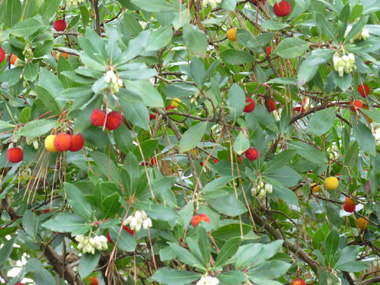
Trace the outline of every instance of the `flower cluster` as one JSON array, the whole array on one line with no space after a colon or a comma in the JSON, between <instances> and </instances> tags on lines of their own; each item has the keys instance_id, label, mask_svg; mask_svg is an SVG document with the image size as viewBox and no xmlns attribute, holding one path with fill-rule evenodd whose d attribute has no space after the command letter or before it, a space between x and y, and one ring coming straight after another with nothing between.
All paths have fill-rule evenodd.
<instances>
[{"instance_id":1,"label":"flower cluster","mask_svg":"<svg viewBox=\"0 0 380 285\"><path fill-rule=\"evenodd\" d=\"M66 0L66 2L69 8L70 7L77 7L80 3L84 3L86 1L82 0Z\"/></svg>"},{"instance_id":2,"label":"flower cluster","mask_svg":"<svg viewBox=\"0 0 380 285\"><path fill-rule=\"evenodd\" d=\"M82 250L83 253L88 253L95 254L95 249L101 250L105 250L108 248L107 239L105 236L98 236L92 237L83 235L79 235L75 237L75 240L79 242L78 247L79 250Z\"/></svg>"},{"instance_id":3,"label":"flower cluster","mask_svg":"<svg viewBox=\"0 0 380 285\"><path fill-rule=\"evenodd\" d=\"M134 214L130 215L125 221L123 225L125 226L129 225L129 228L134 231L139 232L142 226L145 229L149 229L147 228L152 227L152 222L150 218L146 215L145 211L141 210L137 210Z\"/></svg>"},{"instance_id":4,"label":"flower cluster","mask_svg":"<svg viewBox=\"0 0 380 285\"><path fill-rule=\"evenodd\" d=\"M203 0L203 7L205 7L209 5L211 5L211 6L213 9L217 7L217 5L221 3L223 1L221 0Z\"/></svg>"},{"instance_id":5,"label":"flower cluster","mask_svg":"<svg viewBox=\"0 0 380 285\"><path fill-rule=\"evenodd\" d=\"M112 94L114 94L118 92L120 87L124 86L123 85L123 83L121 79L116 76L113 70L110 70L106 72L104 80L105 82L110 84L110 89Z\"/></svg>"},{"instance_id":6,"label":"flower cluster","mask_svg":"<svg viewBox=\"0 0 380 285\"><path fill-rule=\"evenodd\" d=\"M219 284L219 280L215 277L209 276L203 275L205 276L202 276L200 280L195 284L197 285L215 285Z\"/></svg>"},{"instance_id":7,"label":"flower cluster","mask_svg":"<svg viewBox=\"0 0 380 285\"><path fill-rule=\"evenodd\" d=\"M376 126L374 129L374 136L376 141L379 141L380 139L380 126Z\"/></svg>"},{"instance_id":8,"label":"flower cluster","mask_svg":"<svg viewBox=\"0 0 380 285\"><path fill-rule=\"evenodd\" d=\"M340 54L336 52L333 58L334 69L338 72L340 77L343 77L344 73L348 73L354 71L352 70L357 68L356 67L354 64L355 62L355 58L354 54L350 53L349 53L346 55L340 56Z\"/></svg>"},{"instance_id":9,"label":"flower cluster","mask_svg":"<svg viewBox=\"0 0 380 285\"><path fill-rule=\"evenodd\" d=\"M267 194L268 193L272 193L273 189L273 187L271 184L262 182L261 179L255 183L251 190L251 192L252 196L256 196L258 193L258 198L261 200L265 198Z\"/></svg>"},{"instance_id":10,"label":"flower cluster","mask_svg":"<svg viewBox=\"0 0 380 285\"><path fill-rule=\"evenodd\" d=\"M350 39L351 44L352 43L356 40L365 40L369 37L369 33L367 29L363 28L357 35ZM348 33L352 30L352 26L350 25L348 25L344 35L344 37L347 37Z\"/></svg>"}]
</instances>

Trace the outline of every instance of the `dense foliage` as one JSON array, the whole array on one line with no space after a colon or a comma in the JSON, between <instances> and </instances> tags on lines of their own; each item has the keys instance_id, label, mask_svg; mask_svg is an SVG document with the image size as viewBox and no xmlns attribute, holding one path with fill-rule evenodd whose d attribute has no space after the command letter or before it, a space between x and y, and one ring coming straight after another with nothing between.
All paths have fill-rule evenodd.
<instances>
[{"instance_id":1,"label":"dense foliage","mask_svg":"<svg viewBox=\"0 0 380 285\"><path fill-rule=\"evenodd\" d=\"M380 228L379 186L380 160L377 143L380 138L379 85L380 1L335 0L246 1L226 0L77 0L2 0L0 12L0 130L1 134L0 227L0 283L55 284L262 284L325 284L372 284L379 282Z\"/></svg>"}]
</instances>

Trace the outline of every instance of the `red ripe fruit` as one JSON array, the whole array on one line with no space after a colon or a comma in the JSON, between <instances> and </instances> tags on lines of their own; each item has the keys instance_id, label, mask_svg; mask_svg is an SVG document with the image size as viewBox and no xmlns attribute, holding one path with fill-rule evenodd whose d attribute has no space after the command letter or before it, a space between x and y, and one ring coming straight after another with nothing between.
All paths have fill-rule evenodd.
<instances>
[{"instance_id":1,"label":"red ripe fruit","mask_svg":"<svg viewBox=\"0 0 380 285\"><path fill-rule=\"evenodd\" d=\"M66 28L67 27L66 24L65 20L57 20L53 23L53 27L56 31L60 32L58 31L64 31Z\"/></svg>"},{"instance_id":2,"label":"red ripe fruit","mask_svg":"<svg viewBox=\"0 0 380 285\"><path fill-rule=\"evenodd\" d=\"M122 118L121 114L115 111L111 111L107 116L106 124L106 128L110 130L114 130L118 128L121 124L122 122Z\"/></svg>"},{"instance_id":3,"label":"red ripe fruit","mask_svg":"<svg viewBox=\"0 0 380 285\"><path fill-rule=\"evenodd\" d=\"M267 50L266 48L268 55L272 55L271 54L272 47L270 45L268 48L267 46Z\"/></svg>"},{"instance_id":4,"label":"red ripe fruit","mask_svg":"<svg viewBox=\"0 0 380 285\"><path fill-rule=\"evenodd\" d=\"M96 126L103 126L105 121L106 115L104 112L99 109L94 109L91 115L90 119L93 125Z\"/></svg>"},{"instance_id":5,"label":"red ripe fruit","mask_svg":"<svg viewBox=\"0 0 380 285\"><path fill-rule=\"evenodd\" d=\"M72 139L70 135L65 133L59 133L59 134L55 136L53 143L56 150L61 151L65 151L69 150L72 144Z\"/></svg>"},{"instance_id":6,"label":"red ripe fruit","mask_svg":"<svg viewBox=\"0 0 380 285\"><path fill-rule=\"evenodd\" d=\"M363 103L362 102L358 100L353 100L355 101L350 102L351 107L352 105L351 110L354 112L356 112L356 109L359 109L363 107Z\"/></svg>"},{"instance_id":7,"label":"red ripe fruit","mask_svg":"<svg viewBox=\"0 0 380 285\"><path fill-rule=\"evenodd\" d=\"M173 108L175 107L173 107L170 105L169 105L164 109L167 111L175 109Z\"/></svg>"},{"instance_id":8,"label":"red ripe fruit","mask_svg":"<svg viewBox=\"0 0 380 285\"><path fill-rule=\"evenodd\" d=\"M275 101L271 99L268 99L267 103L268 103L269 108L270 112L272 112L277 109L276 108L277 105Z\"/></svg>"},{"instance_id":9,"label":"red ripe fruit","mask_svg":"<svg viewBox=\"0 0 380 285\"><path fill-rule=\"evenodd\" d=\"M218 163L220 161L218 159L214 158L214 164Z\"/></svg>"},{"instance_id":10,"label":"red ripe fruit","mask_svg":"<svg viewBox=\"0 0 380 285\"><path fill-rule=\"evenodd\" d=\"M298 106L294 108L293 107L293 112L298 113L306 111L305 110L302 106Z\"/></svg>"},{"instance_id":11,"label":"red ripe fruit","mask_svg":"<svg viewBox=\"0 0 380 285\"><path fill-rule=\"evenodd\" d=\"M305 281L302 279L296 279L292 281L291 285L306 285Z\"/></svg>"},{"instance_id":12,"label":"red ripe fruit","mask_svg":"<svg viewBox=\"0 0 380 285\"><path fill-rule=\"evenodd\" d=\"M46 214L47 213L51 211L50 209L46 209L41 211Z\"/></svg>"},{"instance_id":13,"label":"red ripe fruit","mask_svg":"<svg viewBox=\"0 0 380 285\"><path fill-rule=\"evenodd\" d=\"M15 285L26 285L23 283L17 282L19 283L15 283Z\"/></svg>"},{"instance_id":14,"label":"red ripe fruit","mask_svg":"<svg viewBox=\"0 0 380 285\"><path fill-rule=\"evenodd\" d=\"M18 163L18 162L22 161L23 157L23 150L20 148L9 148L7 152L7 159L12 163Z\"/></svg>"},{"instance_id":15,"label":"red ripe fruit","mask_svg":"<svg viewBox=\"0 0 380 285\"><path fill-rule=\"evenodd\" d=\"M208 223L210 223L210 219L207 214L200 214L193 216L193 217L191 221L192 226L195 227L202 221L204 221Z\"/></svg>"},{"instance_id":16,"label":"red ripe fruit","mask_svg":"<svg viewBox=\"0 0 380 285\"><path fill-rule=\"evenodd\" d=\"M82 135L80 134L78 134L74 136L73 135L69 135L71 136L71 145L69 149L72 152L76 152L82 149L84 145L84 139Z\"/></svg>"},{"instance_id":17,"label":"red ripe fruit","mask_svg":"<svg viewBox=\"0 0 380 285\"><path fill-rule=\"evenodd\" d=\"M150 121L151 120L156 119L156 116L155 115L150 113L149 116Z\"/></svg>"},{"instance_id":18,"label":"red ripe fruit","mask_svg":"<svg viewBox=\"0 0 380 285\"><path fill-rule=\"evenodd\" d=\"M360 85L359 85L357 89L357 90L363 98L369 97L368 96L370 93L370 89L368 85L364 84Z\"/></svg>"},{"instance_id":19,"label":"red ripe fruit","mask_svg":"<svg viewBox=\"0 0 380 285\"><path fill-rule=\"evenodd\" d=\"M250 147L245 153L246 156L248 160L253 161L254 161L258 158L260 154L258 150L256 149L258 148Z\"/></svg>"},{"instance_id":20,"label":"red ripe fruit","mask_svg":"<svg viewBox=\"0 0 380 285\"><path fill-rule=\"evenodd\" d=\"M285 1L281 1L280 3L275 3L273 6L273 11L276 16L280 17L284 17L290 14L291 12L291 6L289 2Z\"/></svg>"},{"instance_id":21,"label":"red ripe fruit","mask_svg":"<svg viewBox=\"0 0 380 285\"><path fill-rule=\"evenodd\" d=\"M98 279L94 277L87 277L86 279L91 281L92 282L88 284L90 285L98 285L99 283Z\"/></svg>"},{"instance_id":22,"label":"red ripe fruit","mask_svg":"<svg viewBox=\"0 0 380 285\"><path fill-rule=\"evenodd\" d=\"M246 113L249 113L254 111L255 107L255 103L253 99L251 98L246 98L246 101L244 102L248 103L244 108L244 110L242 110Z\"/></svg>"},{"instance_id":23,"label":"red ripe fruit","mask_svg":"<svg viewBox=\"0 0 380 285\"><path fill-rule=\"evenodd\" d=\"M0 63L2 63L5 59L5 53L2 47L0 47Z\"/></svg>"},{"instance_id":24,"label":"red ripe fruit","mask_svg":"<svg viewBox=\"0 0 380 285\"><path fill-rule=\"evenodd\" d=\"M351 213L355 212L356 205L355 204L353 200L347 197L346 197L345 201L343 205L343 209L347 212Z\"/></svg>"}]
</instances>

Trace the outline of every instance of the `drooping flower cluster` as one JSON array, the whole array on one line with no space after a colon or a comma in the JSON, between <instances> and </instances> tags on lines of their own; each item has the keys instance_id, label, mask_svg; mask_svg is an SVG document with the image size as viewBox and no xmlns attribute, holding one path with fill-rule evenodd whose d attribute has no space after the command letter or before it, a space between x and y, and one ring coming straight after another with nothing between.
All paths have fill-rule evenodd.
<instances>
[{"instance_id":1,"label":"drooping flower cluster","mask_svg":"<svg viewBox=\"0 0 380 285\"><path fill-rule=\"evenodd\" d=\"M130 215L125 221L123 225L125 226L129 225L129 228L134 231L139 232L141 228L147 229L150 227L152 227L152 222L150 218L146 215L145 211L141 210L137 210L134 214Z\"/></svg>"},{"instance_id":2,"label":"drooping flower cluster","mask_svg":"<svg viewBox=\"0 0 380 285\"><path fill-rule=\"evenodd\" d=\"M105 250L108 248L107 239L104 235L98 236L94 236L94 237L82 235L79 235L75 237L75 240L79 242L78 247L79 250L82 250L83 253L88 253L95 254L95 249L101 250Z\"/></svg>"},{"instance_id":3,"label":"drooping flower cluster","mask_svg":"<svg viewBox=\"0 0 380 285\"><path fill-rule=\"evenodd\" d=\"M365 40L369 37L369 33L367 29L365 28L363 28L359 33L349 40L352 44L355 40ZM350 25L348 25L344 35L345 39L349 33L352 29L352 26Z\"/></svg>"},{"instance_id":4,"label":"drooping flower cluster","mask_svg":"<svg viewBox=\"0 0 380 285\"><path fill-rule=\"evenodd\" d=\"M340 77L343 77L344 73L349 73L353 71L353 69L356 69L355 62L355 58L354 54L350 53L346 54L342 56L337 52L334 56L333 59L334 69L338 72Z\"/></svg>"},{"instance_id":5,"label":"drooping flower cluster","mask_svg":"<svg viewBox=\"0 0 380 285\"><path fill-rule=\"evenodd\" d=\"M75 7L74 8L78 6L80 3L84 3L86 1L82 0L66 0L66 2L69 8L71 7Z\"/></svg>"},{"instance_id":6,"label":"drooping flower cluster","mask_svg":"<svg viewBox=\"0 0 380 285\"><path fill-rule=\"evenodd\" d=\"M110 84L110 89L112 94L114 94L118 92L120 87L124 86L123 85L123 81L115 75L114 71L112 69L106 72L104 80L105 82Z\"/></svg>"},{"instance_id":7,"label":"drooping flower cluster","mask_svg":"<svg viewBox=\"0 0 380 285\"><path fill-rule=\"evenodd\" d=\"M265 183L259 179L259 180L255 182L254 186L252 187L251 192L252 196L254 196L258 195L258 199L262 200L263 199L265 198L268 193L272 193L273 189L273 186L269 183Z\"/></svg>"},{"instance_id":8,"label":"drooping flower cluster","mask_svg":"<svg viewBox=\"0 0 380 285\"><path fill-rule=\"evenodd\" d=\"M205 276L202 276L200 280L195 284L197 285L215 285L219 284L219 280L215 277L209 276L203 275Z\"/></svg>"},{"instance_id":9,"label":"drooping flower cluster","mask_svg":"<svg viewBox=\"0 0 380 285\"><path fill-rule=\"evenodd\" d=\"M203 0L203 7L205 7L209 5L211 5L211 6L213 9L217 7L217 5L221 3L223 1L221 0Z\"/></svg>"}]
</instances>

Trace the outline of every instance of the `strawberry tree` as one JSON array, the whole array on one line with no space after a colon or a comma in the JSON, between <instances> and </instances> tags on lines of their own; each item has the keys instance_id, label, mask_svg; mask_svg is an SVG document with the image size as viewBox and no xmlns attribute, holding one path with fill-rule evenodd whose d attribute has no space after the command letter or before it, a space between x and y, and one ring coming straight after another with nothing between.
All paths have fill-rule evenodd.
<instances>
[{"instance_id":1,"label":"strawberry tree","mask_svg":"<svg viewBox=\"0 0 380 285\"><path fill-rule=\"evenodd\" d=\"M373 284L379 281L379 186L380 159L377 142L380 138L379 86L380 6L374 1L338 1L186 0L66 0L37 1L3 0L0 11L0 122L1 144L0 167L0 282L8 284L205 284Z\"/></svg>"}]
</instances>

